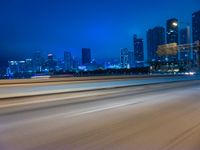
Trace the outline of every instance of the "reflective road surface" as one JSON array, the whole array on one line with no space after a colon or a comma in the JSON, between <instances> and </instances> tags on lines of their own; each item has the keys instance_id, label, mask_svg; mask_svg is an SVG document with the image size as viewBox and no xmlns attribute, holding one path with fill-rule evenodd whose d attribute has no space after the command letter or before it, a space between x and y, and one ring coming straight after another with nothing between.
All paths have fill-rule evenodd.
<instances>
[{"instance_id":1,"label":"reflective road surface","mask_svg":"<svg viewBox=\"0 0 200 150\"><path fill-rule=\"evenodd\" d=\"M111 89L99 90L83 92L67 93L49 95L26 97L8 99L0 101L0 150L200 150L200 80L182 82L168 83Z\"/></svg>"}]
</instances>

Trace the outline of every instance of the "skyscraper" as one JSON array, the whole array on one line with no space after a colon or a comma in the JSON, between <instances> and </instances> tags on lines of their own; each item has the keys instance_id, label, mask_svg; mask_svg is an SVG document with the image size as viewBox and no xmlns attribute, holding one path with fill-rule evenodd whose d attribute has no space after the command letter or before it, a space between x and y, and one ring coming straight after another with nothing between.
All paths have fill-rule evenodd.
<instances>
[{"instance_id":1,"label":"skyscraper","mask_svg":"<svg viewBox=\"0 0 200 150\"><path fill-rule=\"evenodd\" d=\"M194 12L192 15L192 33L193 41L192 39L193 43L194 43L198 41L200 41L200 11L196 11L198 12ZM197 54L195 51L193 54L193 60L195 63L196 64L200 65L200 53L198 50Z\"/></svg>"},{"instance_id":2,"label":"skyscraper","mask_svg":"<svg viewBox=\"0 0 200 150\"><path fill-rule=\"evenodd\" d=\"M11 72L15 74L16 73L22 73L26 72L25 67L25 61L8 61L9 67Z\"/></svg>"},{"instance_id":3,"label":"skyscraper","mask_svg":"<svg viewBox=\"0 0 200 150\"><path fill-rule=\"evenodd\" d=\"M178 37L178 20L176 18L172 18L172 19L167 20L167 30L166 28L167 32L166 34L167 38L167 44L173 43L177 43L178 44L179 43L178 40L179 42Z\"/></svg>"},{"instance_id":4,"label":"skyscraper","mask_svg":"<svg viewBox=\"0 0 200 150\"><path fill-rule=\"evenodd\" d=\"M200 11L198 11L192 14L192 29L193 43L199 40L200 40Z\"/></svg>"},{"instance_id":5,"label":"skyscraper","mask_svg":"<svg viewBox=\"0 0 200 150\"><path fill-rule=\"evenodd\" d=\"M42 70L42 68L44 60L42 56L40 51L36 51L34 54L33 59L33 70L37 72L41 72Z\"/></svg>"},{"instance_id":6,"label":"skyscraper","mask_svg":"<svg viewBox=\"0 0 200 150\"><path fill-rule=\"evenodd\" d=\"M90 64L91 60L91 49L89 48L82 48L82 65L85 65Z\"/></svg>"},{"instance_id":7,"label":"skyscraper","mask_svg":"<svg viewBox=\"0 0 200 150\"><path fill-rule=\"evenodd\" d=\"M167 20L166 30L167 34L166 32L167 44L169 44L174 43L179 44L179 40L178 29L178 20L176 18L172 18L172 19ZM178 60L178 54L176 55L168 56L168 57L167 61L172 62L177 62Z\"/></svg>"},{"instance_id":8,"label":"skyscraper","mask_svg":"<svg viewBox=\"0 0 200 150\"><path fill-rule=\"evenodd\" d=\"M133 39L134 47L134 54L135 62L136 66L141 67L139 66L143 66L144 62L144 46L143 39L141 38L137 38L137 35L134 35Z\"/></svg>"},{"instance_id":9,"label":"skyscraper","mask_svg":"<svg viewBox=\"0 0 200 150\"><path fill-rule=\"evenodd\" d=\"M64 70L68 70L68 71L72 69L73 66L73 62L72 57L70 52L66 51L64 53Z\"/></svg>"},{"instance_id":10,"label":"skyscraper","mask_svg":"<svg viewBox=\"0 0 200 150\"><path fill-rule=\"evenodd\" d=\"M188 29L186 28L182 28L180 31L180 44L187 44L188 42Z\"/></svg>"},{"instance_id":11,"label":"skyscraper","mask_svg":"<svg viewBox=\"0 0 200 150\"><path fill-rule=\"evenodd\" d=\"M121 48L121 55L120 59L121 63L121 68L125 68L123 69L128 68L130 67L129 64L128 60L129 56L129 52L127 48L123 48L122 50Z\"/></svg>"},{"instance_id":12,"label":"skyscraper","mask_svg":"<svg viewBox=\"0 0 200 150\"><path fill-rule=\"evenodd\" d=\"M165 29L162 27L156 27L152 29L149 29L147 32L147 50L148 58L148 62L157 61L158 59L158 57L156 53L157 50L159 45L161 45L165 44Z\"/></svg>"},{"instance_id":13,"label":"skyscraper","mask_svg":"<svg viewBox=\"0 0 200 150\"><path fill-rule=\"evenodd\" d=\"M33 72L33 64L32 59L26 59L25 62L25 71L28 72Z\"/></svg>"},{"instance_id":14,"label":"skyscraper","mask_svg":"<svg viewBox=\"0 0 200 150\"><path fill-rule=\"evenodd\" d=\"M133 68L134 66L134 52L133 51L129 51L128 54L128 61L130 68Z\"/></svg>"},{"instance_id":15,"label":"skyscraper","mask_svg":"<svg viewBox=\"0 0 200 150\"><path fill-rule=\"evenodd\" d=\"M79 60L76 58L74 57L72 58L73 62L73 67L72 65L73 70L77 70L79 65Z\"/></svg>"},{"instance_id":16,"label":"skyscraper","mask_svg":"<svg viewBox=\"0 0 200 150\"><path fill-rule=\"evenodd\" d=\"M9 68L9 72L13 74L20 72L19 71L19 66L18 61L8 61Z\"/></svg>"},{"instance_id":17,"label":"skyscraper","mask_svg":"<svg viewBox=\"0 0 200 150\"><path fill-rule=\"evenodd\" d=\"M188 44L189 41L188 40L189 36L188 38L188 29L186 28L184 28L180 30L180 42L181 46L183 44ZM180 61L183 62L187 62L188 58L190 55L189 50L187 49L183 50L180 52Z\"/></svg>"},{"instance_id":18,"label":"skyscraper","mask_svg":"<svg viewBox=\"0 0 200 150\"><path fill-rule=\"evenodd\" d=\"M46 68L46 70L47 68L49 72L55 71L56 69L56 62L53 57L53 54L48 54L47 60L45 64Z\"/></svg>"}]
</instances>

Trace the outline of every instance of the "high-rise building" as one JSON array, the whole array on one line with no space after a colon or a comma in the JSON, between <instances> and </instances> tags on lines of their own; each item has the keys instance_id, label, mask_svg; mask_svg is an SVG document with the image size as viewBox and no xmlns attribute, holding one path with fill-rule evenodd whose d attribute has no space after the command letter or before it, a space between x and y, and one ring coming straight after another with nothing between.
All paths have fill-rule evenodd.
<instances>
[{"instance_id":1,"label":"high-rise building","mask_svg":"<svg viewBox=\"0 0 200 150\"><path fill-rule=\"evenodd\" d=\"M198 11L192 14L192 29L193 43L197 41L200 41L200 11Z\"/></svg>"},{"instance_id":2,"label":"high-rise building","mask_svg":"<svg viewBox=\"0 0 200 150\"><path fill-rule=\"evenodd\" d=\"M12 74L17 73L19 72L19 68L18 61L8 61L8 64L10 71Z\"/></svg>"},{"instance_id":3,"label":"high-rise building","mask_svg":"<svg viewBox=\"0 0 200 150\"><path fill-rule=\"evenodd\" d=\"M49 72L55 71L56 69L56 62L53 57L53 54L48 54L47 60L46 63L46 70L47 68Z\"/></svg>"},{"instance_id":4,"label":"high-rise building","mask_svg":"<svg viewBox=\"0 0 200 150\"><path fill-rule=\"evenodd\" d=\"M90 64L91 60L91 49L89 48L82 48L82 65L85 65Z\"/></svg>"},{"instance_id":5,"label":"high-rise building","mask_svg":"<svg viewBox=\"0 0 200 150\"><path fill-rule=\"evenodd\" d=\"M25 62L25 68L26 72L33 72L33 64L32 59L26 59Z\"/></svg>"},{"instance_id":6,"label":"high-rise building","mask_svg":"<svg viewBox=\"0 0 200 150\"><path fill-rule=\"evenodd\" d=\"M177 43L178 45L179 41L178 38L179 40L178 33L178 20L176 18L172 18L172 19L167 20L167 30L166 28L167 32L166 34L167 38L166 36L167 40L167 44L173 43Z\"/></svg>"},{"instance_id":7,"label":"high-rise building","mask_svg":"<svg viewBox=\"0 0 200 150\"><path fill-rule=\"evenodd\" d=\"M192 15L192 34L193 40L192 38L193 43L198 42L196 41L200 41L200 11L196 11L198 12L194 12ZM194 52L193 54L193 58L194 64L200 65L200 52L198 51L199 52Z\"/></svg>"},{"instance_id":8,"label":"high-rise building","mask_svg":"<svg viewBox=\"0 0 200 150\"><path fill-rule=\"evenodd\" d=\"M169 44L174 43L179 44L179 40L178 27L178 19L174 18L167 20L166 29L166 34L167 44ZM170 62L177 62L178 60L178 52L177 55L168 56L166 60Z\"/></svg>"},{"instance_id":9,"label":"high-rise building","mask_svg":"<svg viewBox=\"0 0 200 150\"><path fill-rule=\"evenodd\" d=\"M180 44L187 44L188 42L188 29L186 28L182 28L180 31Z\"/></svg>"},{"instance_id":10,"label":"high-rise building","mask_svg":"<svg viewBox=\"0 0 200 150\"><path fill-rule=\"evenodd\" d=\"M131 69L132 68L134 67L134 51L129 51L128 54L128 63Z\"/></svg>"},{"instance_id":11,"label":"high-rise building","mask_svg":"<svg viewBox=\"0 0 200 150\"><path fill-rule=\"evenodd\" d=\"M65 51L64 54L64 70L68 70L68 71L72 69L73 65L73 62L71 53L67 51Z\"/></svg>"},{"instance_id":12,"label":"high-rise building","mask_svg":"<svg viewBox=\"0 0 200 150\"><path fill-rule=\"evenodd\" d=\"M156 53L157 50L159 45L161 45L165 44L165 29L162 27L156 27L152 29L149 29L147 32L147 50L148 62L157 61L158 59L158 57Z\"/></svg>"},{"instance_id":13,"label":"high-rise building","mask_svg":"<svg viewBox=\"0 0 200 150\"><path fill-rule=\"evenodd\" d=\"M121 63L121 68L130 68L128 59L129 57L129 52L127 48L123 48L122 50L121 48L121 55L120 59Z\"/></svg>"},{"instance_id":14,"label":"high-rise building","mask_svg":"<svg viewBox=\"0 0 200 150\"><path fill-rule=\"evenodd\" d=\"M78 70L79 62L79 60L77 58L73 57L73 70Z\"/></svg>"},{"instance_id":15,"label":"high-rise building","mask_svg":"<svg viewBox=\"0 0 200 150\"><path fill-rule=\"evenodd\" d=\"M26 71L25 68L25 61L8 61L8 63L10 70L13 74L18 73L24 73Z\"/></svg>"},{"instance_id":16,"label":"high-rise building","mask_svg":"<svg viewBox=\"0 0 200 150\"><path fill-rule=\"evenodd\" d=\"M134 47L134 55L135 63L137 67L140 67L144 65L144 43L142 38L137 38L137 35L134 35L133 39Z\"/></svg>"},{"instance_id":17,"label":"high-rise building","mask_svg":"<svg viewBox=\"0 0 200 150\"><path fill-rule=\"evenodd\" d=\"M36 51L34 54L33 59L33 70L37 72L41 72L42 71L42 67L44 62L43 56L42 58L41 53L40 51Z\"/></svg>"},{"instance_id":18,"label":"high-rise building","mask_svg":"<svg viewBox=\"0 0 200 150\"><path fill-rule=\"evenodd\" d=\"M188 35L189 37L188 33L188 29L186 28L184 28L180 30L180 42L181 46L183 44L189 44L189 40L187 39L189 38ZM187 62L188 60L189 55L190 57L190 53L188 49L185 49L180 52L180 54L179 58L180 56L179 60L182 62Z\"/></svg>"}]
</instances>

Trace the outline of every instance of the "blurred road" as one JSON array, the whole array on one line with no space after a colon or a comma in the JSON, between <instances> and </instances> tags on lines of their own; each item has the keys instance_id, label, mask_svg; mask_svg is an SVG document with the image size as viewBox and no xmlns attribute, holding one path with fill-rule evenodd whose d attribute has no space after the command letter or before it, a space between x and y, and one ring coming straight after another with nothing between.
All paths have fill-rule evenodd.
<instances>
[{"instance_id":1,"label":"blurred road","mask_svg":"<svg viewBox=\"0 0 200 150\"><path fill-rule=\"evenodd\" d=\"M125 86L142 85L156 83L172 82L177 81L198 80L200 79L200 76L175 76L171 77L153 77L149 78L145 77L141 78L126 78L118 79L109 77L107 80L100 78L98 81L96 77L95 80L87 80L79 82L72 82L59 80L59 82L55 82L53 78L53 84L50 79L49 82L31 83L30 82L31 80L23 80L23 82L27 81L28 82L29 81L29 83L23 84L7 84L0 85L0 99L10 97L17 97L31 95L37 95L54 93L58 93L71 92L78 91L93 90L105 88L121 87Z\"/></svg>"},{"instance_id":2,"label":"blurred road","mask_svg":"<svg viewBox=\"0 0 200 150\"><path fill-rule=\"evenodd\" d=\"M0 150L114 150L200 150L200 144L200 81L193 81L168 83L111 89L70 93L19 98L10 100L9 99L0 101Z\"/></svg>"}]
</instances>

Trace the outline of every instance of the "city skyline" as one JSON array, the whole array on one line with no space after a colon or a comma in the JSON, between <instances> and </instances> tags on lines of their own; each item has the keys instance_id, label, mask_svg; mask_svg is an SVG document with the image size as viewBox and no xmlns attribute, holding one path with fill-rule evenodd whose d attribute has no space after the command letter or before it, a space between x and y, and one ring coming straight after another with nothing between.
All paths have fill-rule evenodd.
<instances>
[{"instance_id":1,"label":"city skyline","mask_svg":"<svg viewBox=\"0 0 200 150\"><path fill-rule=\"evenodd\" d=\"M168 19L176 17L184 21L187 20L191 20L192 14L199 9L198 5L200 2L195 0L191 1L186 0L182 1L181 6L182 7L175 11L173 9L181 4L177 1L172 1L174 2L169 11L161 11L159 16L154 16L156 12L155 10L147 14L148 10L157 9L162 7L167 8L162 2L156 0L151 2L143 0L141 2L121 1L114 3L114 1L104 2L106 1L87 1L83 4L83 2L76 0L76 1L84 5L80 6L77 6L71 1L66 2L61 0L59 1L29 1L29 3L22 0L18 1L12 1L9 2L1 1L3 7L1 11L2 20L1 27L2 34L0 35L1 63L14 59L18 60L27 57L31 57L34 51L40 50L44 54L52 53L61 58L64 51L70 51L72 55L80 58L81 54L81 47L88 47L92 49L93 53L93 58L119 58L120 49L126 46L129 50L133 50L133 45L132 41L133 33L144 39L145 58L146 60L146 32L147 30L156 26L161 26L165 27L166 21ZM65 10L65 7L69 7L68 5L80 8L80 12L84 11L86 14L65 14L72 9ZM63 26L67 23L71 26L74 22L74 25L81 22L81 20L83 21L78 28L74 27L70 36L66 30L68 26ZM150 5L144 6L144 11L139 8L132 10L131 8L132 4L134 7L142 5L142 2L152 4ZM121 12L119 8L123 7L127 12ZM102 14L97 11L104 10L106 11ZM67 19L71 18L71 20L64 20L65 15ZM84 31L86 36L87 37L82 37ZM123 20L118 24L114 22ZM188 11L183 11L186 6ZM27 10L27 15L22 13ZM50 11L52 8L55 12L53 13ZM95 10L96 6L100 9ZM22 7L22 11L18 9ZM12 8L13 12L9 12ZM66 38L67 34L70 37ZM94 14L90 15L92 11ZM39 20L41 22L34 22ZM54 27L63 27L61 28L56 28ZM28 10L31 6L32 9ZM88 11L87 8L91 8ZM110 12L107 10L110 8ZM41 19L45 19L42 22ZM60 35L66 33L66 35Z\"/></svg>"},{"instance_id":2,"label":"city skyline","mask_svg":"<svg viewBox=\"0 0 200 150\"><path fill-rule=\"evenodd\" d=\"M199 120L200 106L200 7L200 0L86 0L0 0L0 134L0 150L107 150L200 150L200 124Z\"/></svg>"}]
</instances>

